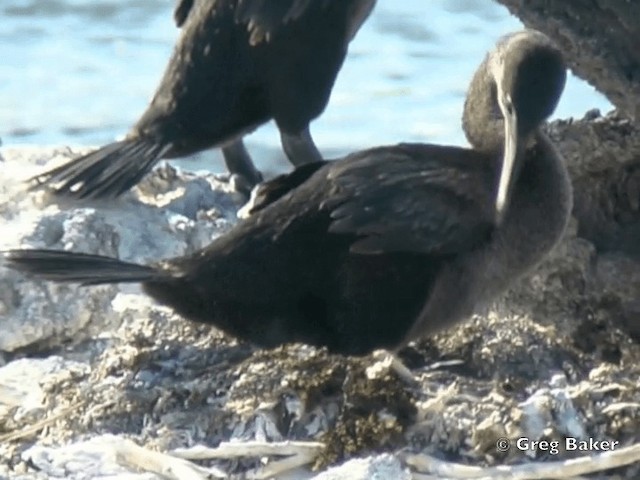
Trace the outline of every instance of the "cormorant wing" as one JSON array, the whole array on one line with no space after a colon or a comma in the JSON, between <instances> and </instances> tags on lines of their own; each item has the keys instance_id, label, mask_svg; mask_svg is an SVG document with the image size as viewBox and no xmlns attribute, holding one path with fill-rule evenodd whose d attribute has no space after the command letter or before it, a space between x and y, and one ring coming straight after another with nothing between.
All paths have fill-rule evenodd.
<instances>
[{"instance_id":1,"label":"cormorant wing","mask_svg":"<svg viewBox=\"0 0 640 480\"><path fill-rule=\"evenodd\" d=\"M246 25L250 33L250 43L254 45L268 39L282 26L301 17L311 6L318 3L322 3L324 8L331 0L237 0L235 15L236 22Z\"/></svg>"},{"instance_id":2,"label":"cormorant wing","mask_svg":"<svg viewBox=\"0 0 640 480\"><path fill-rule=\"evenodd\" d=\"M236 23L245 25L250 33L250 41L252 45L258 44L275 33L279 27L296 20L306 12L308 8L316 3L323 3L324 7L331 0L237 0L235 8L235 19ZM182 27L194 5L194 0L178 0L174 12L174 19L177 26ZM210 1L212 10L216 8L215 3L226 2L231 0L204 0Z\"/></svg>"},{"instance_id":3,"label":"cormorant wing","mask_svg":"<svg viewBox=\"0 0 640 480\"><path fill-rule=\"evenodd\" d=\"M328 171L328 180L334 187L322 206L329 209L332 222L328 230L334 233L358 235L362 237L351 245L351 252L362 254L376 254L386 252L414 252L441 255L455 254L471 248L486 239L494 227L495 174L490 162L479 153L467 149L419 144L402 144L392 147L383 147L353 154L346 159L332 164Z\"/></svg>"},{"instance_id":4,"label":"cormorant wing","mask_svg":"<svg viewBox=\"0 0 640 480\"><path fill-rule=\"evenodd\" d=\"M182 27L192 8L195 0L178 0L175 7L173 16L177 27Z\"/></svg>"},{"instance_id":5,"label":"cormorant wing","mask_svg":"<svg viewBox=\"0 0 640 480\"><path fill-rule=\"evenodd\" d=\"M301 165L297 167L290 173L280 175L255 187L252 193L252 197L248 205L242 209L249 216L264 208L282 197L305 182L309 178L320 168L329 163L328 161L319 161Z\"/></svg>"}]
</instances>

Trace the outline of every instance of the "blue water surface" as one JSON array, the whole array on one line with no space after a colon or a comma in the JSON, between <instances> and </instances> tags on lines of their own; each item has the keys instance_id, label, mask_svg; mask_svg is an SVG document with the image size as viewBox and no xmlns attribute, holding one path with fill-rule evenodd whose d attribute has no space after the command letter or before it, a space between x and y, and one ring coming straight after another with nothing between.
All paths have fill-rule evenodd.
<instances>
[{"instance_id":1,"label":"blue water surface","mask_svg":"<svg viewBox=\"0 0 640 480\"><path fill-rule=\"evenodd\" d=\"M41 145L97 145L109 142L123 135L143 111L158 83L179 32L172 23L173 0L2 0L0 7L0 136L5 146L20 144ZM415 141L466 145L459 125L465 91L474 70L499 36L523 27L506 9L490 0L379 0L376 9L353 42L325 113L312 124L313 135L323 154L332 157L358 149L403 141ZM581 80L571 76L555 117L581 117L590 108L611 109L606 99ZM270 123L249 136L246 141L261 167L274 172L286 168L275 127ZM185 166L220 170L219 155L208 153L197 156L196 162Z\"/></svg>"}]
</instances>

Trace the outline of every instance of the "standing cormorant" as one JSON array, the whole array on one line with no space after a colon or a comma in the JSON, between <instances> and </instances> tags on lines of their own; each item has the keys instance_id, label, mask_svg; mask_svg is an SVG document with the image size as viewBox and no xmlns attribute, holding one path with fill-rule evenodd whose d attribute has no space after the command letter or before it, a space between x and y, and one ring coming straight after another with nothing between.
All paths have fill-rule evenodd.
<instances>
[{"instance_id":1,"label":"standing cormorant","mask_svg":"<svg viewBox=\"0 0 640 480\"><path fill-rule=\"evenodd\" d=\"M201 251L148 266L137 265L102 256L46 250L14 250L4 253L8 266L45 279L86 284L141 282L147 294L191 320L212 324L229 333L265 348L296 341L327 347L331 352L360 355L378 348L393 349L464 319L482 304L488 303L544 258L564 233L571 209L571 185L562 159L538 127L554 111L565 84L566 70L561 53L544 34L528 30L506 36L484 60L472 80L464 110L463 127L474 149L422 144L404 144L361 151L337 161L309 164L264 185L249 217Z\"/></svg>"},{"instance_id":2,"label":"standing cormorant","mask_svg":"<svg viewBox=\"0 0 640 480\"><path fill-rule=\"evenodd\" d=\"M280 130L283 149L294 166L322 159L309 133L309 123L325 109L336 77L347 53L348 44L373 9L376 0L179 0L174 16L182 31L172 57L150 105L124 140L113 143L34 177L36 185L47 185L55 195L79 198L109 198L118 196L132 187L161 159L180 157L214 146L221 146L228 170L240 179L239 188L246 193L263 178L254 166L241 137L273 118Z\"/></svg>"}]
</instances>

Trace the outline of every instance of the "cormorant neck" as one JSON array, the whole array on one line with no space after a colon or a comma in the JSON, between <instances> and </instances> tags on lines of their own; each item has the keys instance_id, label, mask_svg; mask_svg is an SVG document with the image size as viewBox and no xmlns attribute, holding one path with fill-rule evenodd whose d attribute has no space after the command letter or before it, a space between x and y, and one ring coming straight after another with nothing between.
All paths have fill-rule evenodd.
<instances>
[{"instance_id":1,"label":"cormorant neck","mask_svg":"<svg viewBox=\"0 0 640 480\"><path fill-rule=\"evenodd\" d=\"M536 131L525 149L519 166L520 170L504 221L499 229L495 229L491 244L486 251L480 253L478 263L486 262L488 272L483 278L481 295L486 296L496 295L509 286L510 278L505 272L517 273L518 276L528 271L541 260L541 252L547 252L560 241L570 215L572 203L571 186L568 173L562 158L552 144L543 133Z\"/></svg>"},{"instance_id":2,"label":"cormorant neck","mask_svg":"<svg viewBox=\"0 0 640 480\"><path fill-rule=\"evenodd\" d=\"M524 236L538 235L540 239L533 243L539 247L550 248L552 244L557 242L567 223L572 207L572 187L564 160L552 143L540 129L536 129L524 150L519 163L519 173L516 183L516 189L512 197L511 212L507 214L505 226L521 233L523 237L513 242L518 246L521 239L524 245ZM535 225L533 232L527 225ZM555 237L548 232L556 232Z\"/></svg>"},{"instance_id":3,"label":"cormorant neck","mask_svg":"<svg viewBox=\"0 0 640 480\"><path fill-rule=\"evenodd\" d=\"M463 110L462 123L463 130L468 141L474 149L487 154L497 155L502 153L504 142L504 121L497 102L496 92L497 88L488 68L489 56L487 56L475 73L468 88Z\"/></svg>"}]
</instances>

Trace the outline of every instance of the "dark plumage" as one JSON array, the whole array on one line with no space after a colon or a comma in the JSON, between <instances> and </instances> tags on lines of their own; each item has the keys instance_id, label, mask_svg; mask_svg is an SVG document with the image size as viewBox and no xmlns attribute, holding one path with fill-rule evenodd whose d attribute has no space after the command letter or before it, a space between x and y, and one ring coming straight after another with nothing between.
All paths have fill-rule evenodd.
<instances>
[{"instance_id":1,"label":"dark plumage","mask_svg":"<svg viewBox=\"0 0 640 480\"><path fill-rule=\"evenodd\" d=\"M473 79L465 106L463 126L474 149L418 144L404 144L361 151L340 160L306 165L265 185L259 191L250 216L200 252L143 267L100 256L41 250L14 250L5 254L9 267L49 280L85 283L142 282L147 293L189 319L210 324L265 348L296 341L328 347L330 351L345 354L365 354L376 348L394 348L460 321L513 284L514 280L538 263L563 235L571 207L571 187L562 159L537 127L553 112L564 86L566 71L560 52L540 33L528 31L507 36L481 65Z\"/></svg>"},{"instance_id":2,"label":"dark plumage","mask_svg":"<svg viewBox=\"0 0 640 480\"><path fill-rule=\"evenodd\" d=\"M221 146L229 172L240 175L246 191L262 179L243 144L242 136L273 118L281 133L283 147L290 161L295 165L320 160L320 155L309 133L309 123L325 109L336 77L346 55L348 44L374 7L374 0L179 0L174 15L182 33L152 102L124 141L116 142L34 177L37 185L47 185L54 194L78 198L108 198L118 196L138 183L160 159L180 157L214 146Z\"/></svg>"}]
</instances>

